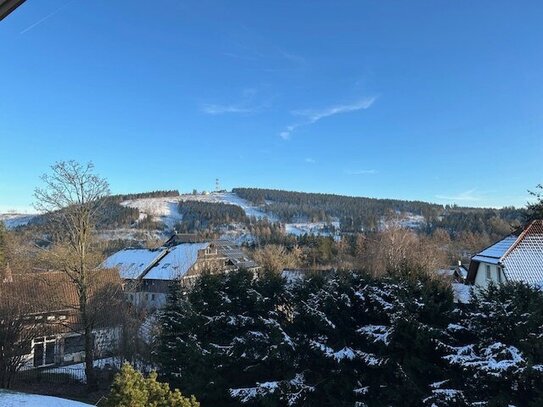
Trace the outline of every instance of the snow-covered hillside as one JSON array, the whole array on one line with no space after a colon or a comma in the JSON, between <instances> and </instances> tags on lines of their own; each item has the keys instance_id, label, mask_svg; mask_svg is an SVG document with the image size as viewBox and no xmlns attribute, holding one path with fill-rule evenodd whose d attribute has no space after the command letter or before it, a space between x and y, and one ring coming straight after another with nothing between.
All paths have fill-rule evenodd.
<instances>
[{"instance_id":1,"label":"snow-covered hillside","mask_svg":"<svg viewBox=\"0 0 543 407\"><path fill-rule=\"evenodd\" d=\"M245 212L247 216L253 216L260 219L265 218L270 219L270 216L255 206L231 192L220 192L222 193L198 194L186 194L175 197L169 197L147 198L128 200L121 203L121 205L139 209L141 218L149 216L154 220L163 222L170 230L178 222L183 218L178 210L178 202L191 201L232 204L241 207Z\"/></svg>"},{"instance_id":2,"label":"snow-covered hillside","mask_svg":"<svg viewBox=\"0 0 543 407\"><path fill-rule=\"evenodd\" d=\"M297 223L291 223L285 224L285 233L297 236L301 236L306 234L310 235L321 236L339 236L339 232L340 224L337 220L331 223L323 222Z\"/></svg>"},{"instance_id":3,"label":"snow-covered hillside","mask_svg":"<svg viewBox=\"0 0 543 407\"><path fill-rule=\"evenodd\" d=\"M28 224L37 214L29 214L9 213L5 213L0 215L0 221L3 222L7 229L11 229Z\"/></svg>"}]
</instances>

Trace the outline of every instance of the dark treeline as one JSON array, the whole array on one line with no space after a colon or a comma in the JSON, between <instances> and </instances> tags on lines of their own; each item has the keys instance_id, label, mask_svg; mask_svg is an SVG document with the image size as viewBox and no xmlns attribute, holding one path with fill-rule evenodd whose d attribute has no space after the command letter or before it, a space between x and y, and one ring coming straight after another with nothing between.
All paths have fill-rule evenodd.
<instances>
[{"instance_id":1,"label":"dark treeline","mask_svg":"<svg viewBox=\"0 0 543 407\"><path fill-rule=\"evenodd\" d=\"M178 203L178 211L182 216L182 220L175 228L180 232L191 232L214 228L220 226L231 223L247 223L248 219L243 209L236 205L228 204L217 202L186 201Z\"/></svg>"},{"instance_id":2,"label":"dark treeline","mask_svg":"<svg viewBox=\"0 0 543 407\"><path fill-rule=\"evenodd\" d=\"M99 213L99 218L96 223L96 227L99 229L110 229L122 227L128 227L134 224L139 219L139 210L135 208L132 208L121 205L116 197L106 197L101 201L102 208Z\"/></svg>"},{"instance_id":3,"label":"dark treeline","mask_svg":"<svg viewBox=\"0 0 543 407\"><path fill-rule=\"evenodd\" d=\"M110 197L120 202L127 200L147 198L171 197L176 197L180 195L179 190L157 190L155 191L145 192L141 193L137 193L123 194L113 195Z\"/></svg>"},{"instance_id":4,"label":"dark treeline","mask_svg":"<svg viewBox=\"0 0 543 407\"><path fill-rule=\"evenodd\" d=\"M265 274L256 279L246 272L202 276L185 297L180 290L173 290L161 320L162 330L157 343L156 359L162 378L186 394L194 394L204 406L356 406L474 406L543 405L543 350L540 343L543 332L543 292L520 283L507 284L481 292L470 306L461 309L455 306L450 286L423 273L405 269L397 275L378 278L364 273L346 273L315 275L307 279L288 283L276 274Z\"/></svg>"},{"instance_id":5,"label":"dark treeline","mask_svg":"<svg viewBox=\"0 0 543 407\"><path fill-rule=\"evenodd\" d=\"M340 219L341 230L345 232L355 232L363 230L375 230L379 225L380 220L397 212L407 212L433 219L443 211L443 206L419 201L408 201L388 199L379 199L360 197L353 197L330 194L294 192L289 191L251 188L236 188L232 190L241 197L257 205L265 205L264 208L278 217L282 222L292 222L298 220L307 220L313 222Z\"/></svg>"},{"instance_id":6,"label":"dark treeline","mask_svg":"<svg viewBox=\"0 0 543 407\"><path fill-rule=\"evenodd\" d=\"M510 233L521 225L525 217L525 210L512 207L506 207L501 209L479 208L471 208L453 207L447 207L442 217L434 221L428 228L431 233L438 228L444 229L453 237L457 237L462 232L469 232L482 235L486 235L492 240L498 239Z\"/></svg>"},{"instance_id":7,"label":"dark treeline","mask_svg":"<svg viewBox=\"0 0 543 407\"><path fill-rule=\"evenodd\" d=\"M423 216L426 222L426 226L423 230L431 233L440 227L450 233L452 237L456 237L462 232L468 232L487 235L490 239L498 238L518 227L525 217L525 210L508 207L500 209L482 208L472 208L426 203L427 202L342 196L330 194L308 193L252 188L235 188L233 192L277 216L282 222L290 222L298 220L319 221L329 221L339 218L341 231L346 232L375 231L379 226L380 221L393 218L399 214L406 213Z\"/></svg>"}]
</instances>

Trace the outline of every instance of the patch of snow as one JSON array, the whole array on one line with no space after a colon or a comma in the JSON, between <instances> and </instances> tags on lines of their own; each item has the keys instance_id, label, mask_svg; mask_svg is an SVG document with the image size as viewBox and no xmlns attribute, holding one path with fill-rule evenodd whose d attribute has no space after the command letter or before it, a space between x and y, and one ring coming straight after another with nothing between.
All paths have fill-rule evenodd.
<instances>
[{"instance_id":1,"label":"patch of snow","mask_svg":"<svg viewBox=\"0 0 543 407\"><path fill-rule=\"evenodd\" d=\"M55 397L32 394L28 394L4 390L0 390L0 407L87 407L92 405L74 401Z\"/></svg>"},{"instance_id":2,"label":"patch of snow","mask_svg":"<svg viewBox=\"0 0 543 407\"><path fill-rule=\"evenodd\" d=\"M287 234L298 236L308 235L321 236L330 236L339 237L340 224L337 220L333 222L309 222L289 223L285 224L285 230Z\"/></svg>"},{"instance_id":3,"label":"patch of snow","mask_svg":"<svg viewBox=\"0 0 543 407\"><path fill-rule=\"evenodd\" d=\"M44 372L51 373L66 374L70 375L73 379L78 380L82 382L86 382L85 367L85 363L79 363L75 364L56 367L44 370ZM98 359L94 361L94 368L104 368L108 366L119 368L121 367L121 363L120 359L109 357L111 358ZM0 403L0 407L4 407L1 405Z\"/></svg>"},{"instance_id":4,"label":"patch of snow","mask_svg":"<svg viewBox=\"0 0 543 407\"><path fill-rule=\"evenodd\" d=\"M452 287L454 300L455 303L466 304L470 303L471 301L471 286L461 283L452 283Z\"/></svg>"},{"instance_id":5,"label":"patch of snow","mask_svg":"<svg viewBox=\"0 0 543 407\"><path fill-rule=\"evenodd\" d=\"M9 213L0 214L0 222L3 222L7 229L13 229L22 226L26 225L34 218L39 215L35 214L31 214Z\"/></svg>"},{"instance_id":6,"label":"patch of snow","mask_svg":"<svg viewBox=\"0 0 543 407\"><path fill-rule=\"evenodd\" d=\"M178 210L179 197L158 197L156 198L143 198L124 201L120 204L126 207L137 208L140 212L140 220L150 217L155 221L159 221L165 224L168 228L172 229L176 223L182 220L182 216Z\"/></svg>"},{"instance_id":7,"label":"patch of snow","mask_svg":"<svg viewBox=\"0 0 543 407\"><path fill-rule=\"evenodd\" d=\"M196 262L199 251L207 248L210 243L184 243L176 246L167 253L143 278L144 280L148 279L163 280L175 280L183 277Z\"/></svg>"},{"instance_id":8,"label":"patch of snow","mask_svg":"<svg viewBox=\"0 0 543 407\"><path fill-rule=\"evenodd\" d=\"M164 250L136 249L125 249L115 253L106 259L102 265L105 268L118 268L121 279L138 279L146 269L157 260L160 256L164 255Z\"/></svg>"},{"instance_id":9,"label":"patch of snow","mask_svg":"<svg viewBox=\"0 0 543 407\"><path fill-rule=\"evenodd\" d=\"M182 216L177 209L180 202L192 201L203 202L232 204L242 208L247 216L259 219L267 219L273 222L277 220L274 216L266 213L256 206L241 198L233 192L216 192L207 194L185 194L175 197L163 197L135 199L124 201L120 204L126 207L137 208L140 212L140 220L149 216L155 221L159 221L163 223L171 230L178 222L182 220Z\"/></svg>"},{"instance_id":10,"label":"patch of snow","mask_svg":"<svg viewBox=\"0 0 543 407\"><path fill-rule=\"evenodd\" d=\"M368 325L358 329L357 332L362 334L373 340L373 342L382 342L386 345L390 344L389 343L390 328L383 325Z\"/></svg>"}]
</instances>

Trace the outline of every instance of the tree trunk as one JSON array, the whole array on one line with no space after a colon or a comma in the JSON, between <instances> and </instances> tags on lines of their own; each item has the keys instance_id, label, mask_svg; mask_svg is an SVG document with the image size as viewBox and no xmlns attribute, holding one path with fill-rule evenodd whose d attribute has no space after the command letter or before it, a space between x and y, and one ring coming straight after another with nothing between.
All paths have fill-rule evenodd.
<instances>
[{"instance_id":1,"label":"tree trunk","mask_svg":"<svg viewBox=\"0 0 543 407\"><path fill-rule=\"evenodd\" d=\"M94 347L92 330L86 326L84 336L85 334L85 372L87 380L87 386L89 390L94 390L97 388L97 384L96 377L94 369Z\"/></svg>"}]
</instances>

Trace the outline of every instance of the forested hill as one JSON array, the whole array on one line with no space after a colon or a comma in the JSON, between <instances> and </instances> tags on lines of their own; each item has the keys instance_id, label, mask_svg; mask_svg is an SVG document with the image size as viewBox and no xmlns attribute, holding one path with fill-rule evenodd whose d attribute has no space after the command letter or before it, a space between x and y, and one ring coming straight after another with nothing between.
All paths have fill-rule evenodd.
<instances>
[{"instance_id":1,"label":"forested hill","mask_svg":"<svg viewBox=\"0 0 543 407\"><path fill-rule=\"evenodd\" d=\"M489 208L467 208L455 206L442 205L419 201L414 201L345 196L330 194L296 192L280 190L251 188L236 188L232 191L244 199L275 215L280 220L284 222L291 222L302 219L314 222L339 219L342 231L375 230L383 219L391 218L395 216L408 214L422 216L428 228L433 229L440 227L446 229L452 233L458 233L462 231L469 231L479 233L485 233L490 235L508 233L514 225L521 223L525 213L524 209L508 208L497 209Z\"/></svg>"},{"instance_id":2,"label":"forested hill","mask_svg":"<svg viewBox=\"0 0 543 407\"><path fill-rule=\"evenodd\" d=\"M345 196L330 194L294 192L280 190L245 188L237 188L233 190L238 196L257 205L261 205L284 221L289 222L301 219L315 222L320 221L328 221L334 218L339 220L344 230L350 226L354 230L377 228L379 220L394 213L409 213L422 216L427 219L435 218L443 213L444 206L418 201L412 201Z\"/></svg>"}]
</instances>

